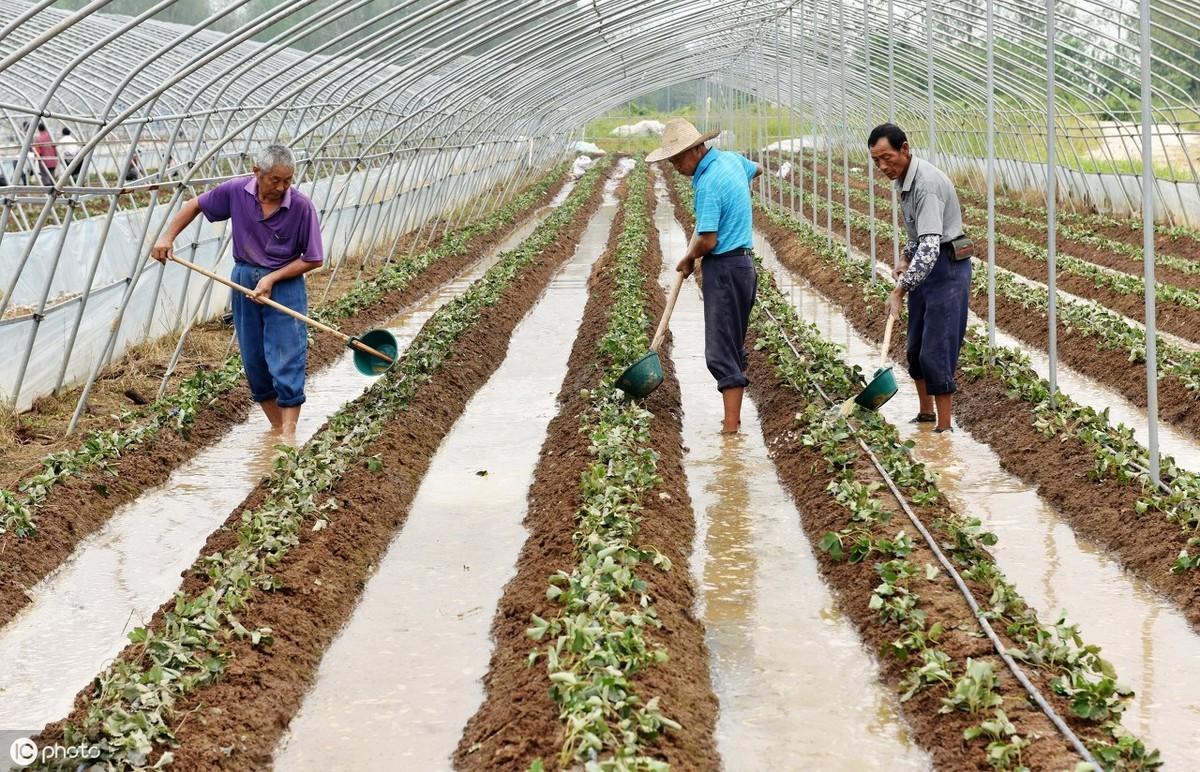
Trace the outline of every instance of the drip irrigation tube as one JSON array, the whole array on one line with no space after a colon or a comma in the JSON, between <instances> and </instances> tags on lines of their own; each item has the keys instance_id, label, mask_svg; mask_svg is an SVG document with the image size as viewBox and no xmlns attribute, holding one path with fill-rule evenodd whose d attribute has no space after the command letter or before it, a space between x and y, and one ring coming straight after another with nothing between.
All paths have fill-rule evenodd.
<instances>
[{"instance_id":1,"label":"drip irrigation tube","mask_svg":"<svg viewBox=\"0 0 1200 772\"><path fill-rule=\"evenodd\" d=\"M985 632L996 652L1004 662L1013 675L1055 727L1070 743L1079 755L1097 770L1103 769L1076 734L1070 729L1007 651L975 600L961 576L942 551L936 541L913 511L881 463L851 423L847 421L847 426L862 450L866 453L878 473L905 514L927 544L942 567L952 579L969 606L977 622ZM798 359L802 356L787 334L777 318L764 305L763 310L779 329L784 341ZM814 380L813 385L823 399L832 408L835 404Z\"/></svg>"}]
</instances>

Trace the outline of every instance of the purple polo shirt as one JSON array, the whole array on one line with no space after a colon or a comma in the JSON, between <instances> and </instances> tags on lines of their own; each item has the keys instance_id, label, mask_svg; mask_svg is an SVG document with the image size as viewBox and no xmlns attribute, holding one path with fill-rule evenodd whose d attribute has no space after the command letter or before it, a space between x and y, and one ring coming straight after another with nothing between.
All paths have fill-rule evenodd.
<instances>
[{"instance_id":1,"label":"purple polo shirt","mask_svg":"<svg viewBox=\"0 0 1200 772\"><path fill-rule=\"evenodd\" d=\"M207 221L214 222L232 219L233 255L237 261L275 270L299 258L309 262L322 262L324 255L316 208L308 197L293 187L287 190L277 211L265 220L257 196L257 180L252 176L233 178L201 194L196 200Z\"/></svg>"}]
</instances>

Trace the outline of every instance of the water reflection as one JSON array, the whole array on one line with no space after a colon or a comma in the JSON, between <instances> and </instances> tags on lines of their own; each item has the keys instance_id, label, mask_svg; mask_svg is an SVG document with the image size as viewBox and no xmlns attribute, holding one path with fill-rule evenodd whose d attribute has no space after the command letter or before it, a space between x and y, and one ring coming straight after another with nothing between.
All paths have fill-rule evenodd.
<instances>
[{"instance_id":1,"label":"water reflection","mask_svg":"<svg viewBox=\"0 0 1200 772\"><path fill-rule=\"evenodd\" d=\"M754 611L757 563L751 541L749 492L747 485L748 471L742 461L743 439L741 435L723 435L713 430L718 437L719 451L715 456L690 466L702 474L712 471L712 475L705 487L710 503L704 515L709 527L704 541L706 553L704 597L706 631L715 639L719 650L738 651L752 648L751 629L746 623ZM752 660L735 657L730 665L748 667Z\"/></svg>"}]
</instances>

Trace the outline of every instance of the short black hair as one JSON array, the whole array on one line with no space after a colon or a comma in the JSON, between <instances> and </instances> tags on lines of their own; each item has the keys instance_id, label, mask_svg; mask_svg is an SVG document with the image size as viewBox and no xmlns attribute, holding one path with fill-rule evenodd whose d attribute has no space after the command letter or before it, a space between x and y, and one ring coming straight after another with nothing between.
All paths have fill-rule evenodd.
<instances>
[{"instance_id":1,"label":"short black hair","mask_svg":"<svg viewBox=\"0 0 1200 772\"><path fill-rule=\"evenodd\" d=\"M38 125L38 130L45 131L46 129L45 123L39 120Z\"/></svg>"},{"instance_id":2,"label":"short black hair","mask_svg":"<svg viewBox=\"0 0 1200 772\"><path fill-rule=\"evenodd\" d=\"M868 148L872 148L881 139L886 138L893 149L898 150L908 141L906 133L898 125L891 123L885 123L875 127L871 132L868 138Z\"/></svg>"},{"instance_id":3,"label":"short black hair","mask_svg":"<svg viewBox=\"0 0 1200 772\"><path fill-rule=\"evenodd\" d=\"M69 128L64 126L61 131L61 134L64 136L71 135L71 132Z\"/></svg>"}]
</instances>

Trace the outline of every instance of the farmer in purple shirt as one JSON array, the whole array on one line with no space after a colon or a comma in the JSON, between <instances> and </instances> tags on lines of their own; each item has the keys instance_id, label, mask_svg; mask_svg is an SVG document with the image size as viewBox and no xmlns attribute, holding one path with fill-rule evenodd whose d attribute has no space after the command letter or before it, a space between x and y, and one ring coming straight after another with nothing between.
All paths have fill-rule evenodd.
<instances>
[{"instance_id":1,"label":"farmer in purple shirt","mask_svg":"<svg viewBox=\"0 0 1200 772\"><path fill-rule=\"evenodd\" d=\"M272 143L260 151L250 177L233 178L185 203L153 248L151 256L163 263L172 255L174 238L201 212L211 222L231 219L234 266L232 280L254 291L254 300L239 293L232 294L232 310L242 359L253 400L259 403L274 429L287 437L293 437L303 401L308 336L304 324L256 300L266 297L306 315L307 299L303 274L320 266L324 256L316 208L308 197L292 187L294 160L289 148Z\"/></svg>"}]
</instances>

